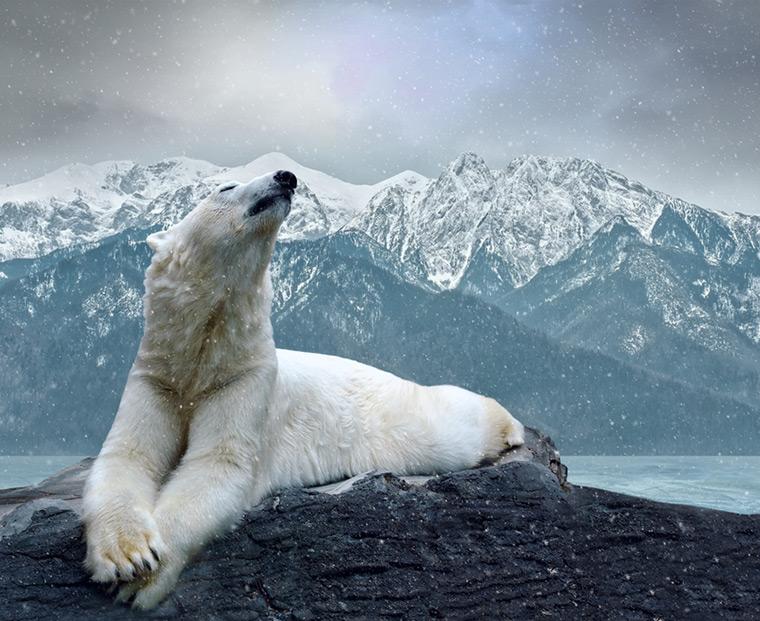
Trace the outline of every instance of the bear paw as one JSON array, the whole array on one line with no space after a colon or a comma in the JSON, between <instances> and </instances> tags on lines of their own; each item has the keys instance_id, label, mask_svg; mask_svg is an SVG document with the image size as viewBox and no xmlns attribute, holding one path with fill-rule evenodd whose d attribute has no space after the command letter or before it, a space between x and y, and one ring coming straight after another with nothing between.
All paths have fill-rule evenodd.
<instances>
[{"instance_id":1,"label":"bear paw","mask_svg":"<svg viewBox=\"0 0 760 621\"><path fill-rule=\"evenodd\" d=\"M131 603L133 608L141 610L151 610L160 604L176 584L183 564L166 558L157 570L149 574L140 575L136 580L124 583L120 586L116 601L124 603Z\"/></svg>"},{"instance_id":2,"label":"bear paw","mask_svg":"<svg viewBox=\"0 0 760 621\"><path fill-rule=\"evenodd\" d=\"M503 434L505 446L511 448L521 446L525 443L525 434L524 427L520 422L513 418L505 429Z\"/></svg>"},{"instance_id":3,"label":"bear paw","mask_svg":"<svg viewBox=\"0 0 760 621\"><path fill-rule=\"evenodd\" d=\"M97 520L89 525L87 535L87 556L85 562L92 575L93 580L100 582L130 581L157 570L166 551L166 547L153 517L148 510L133 510L127 515Z\"/></svg>"}]
</instances>

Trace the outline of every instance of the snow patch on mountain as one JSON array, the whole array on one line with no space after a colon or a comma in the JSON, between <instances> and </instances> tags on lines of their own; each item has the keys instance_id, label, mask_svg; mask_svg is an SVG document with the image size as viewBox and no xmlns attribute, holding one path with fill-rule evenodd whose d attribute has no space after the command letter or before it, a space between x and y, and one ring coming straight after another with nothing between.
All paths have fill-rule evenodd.
<instances>
[{"instance_id":1,"label":"snow patch on mountain","mask_svg":"<svg viewBox=\"0 0 760 621\"><path fill-rule=\"evenodd\" d=\"M196 186L205 178L218 173L221 169L207 162L185 158L173 158L148 166L141 166L129 161L110 161L91 166L76 164L64 167L37 179L0 190L0 260L36 257L71 245L96 241L132 226L143 226L153 224L152 215L163 213L156 206L175 194L177 188Z\"/></svg>"},{"instance_id":2,"label":"snow patch on mountain","mask_svg":"<svg viewBox=\"0 0 760 621\"><path fill-rule=\"evenodd\" d=\"M525 156L514 159L504 170L490 170L480 156L466 152L449 165L437 180L407 188L395 186L370 199L368 211L347 225L362 231L393 252L402 260L417 260L427 281L439 289L453 289L460 285L474 257L480 252L499 257L508 270L503 273L496 271L494 277L503 279L507 286L518 287L532 278L540 269L564 259L612 218L622 216L647 238L664 204L663 196L593 162L575 159Z\"/></svg>"},{"instance_id":3,"label":"snow patch on mountain","mask_svg":"<svg viewBox=\"0 0 760 621\"><path fill-rule=\"evenodd\" d=\"M319 238L335 232L363 211L371 197L390 187L409 187L426 180L415 173L407 171L373 185L354 185L303 166L281 153L269 153L244 166L232 168L219 167L204 161L181 157L169 159L149 166L142 166L130 161L110 161L91 166L76 164L64 167L37 179L0 190L0 261L16 258L32 258L69 246L99 240L130 228L168 227L180 220L217 185L230 180L245 182L257 176L280 169L292 170L299 179L291 216L282 228L282 240Z\"/></svg>"},{"instance_id":4,"label":"snow patch on mountain","mask_svg":"<svg viewBox=\"0 0 760 621\"><path fill-rule=\"evenodd\" d=\"M463 153L434 180L408 170L374 185L355 185L303 166L281 153L269 153L242 167L224 168L198 160L175 158L147 166L121 161L64 167L39 179L0 190L0 260L39 256L63 247L99 240L129 228L167 227L179 220L217 185L231 179L243 181L277 169L290 169L300 178L292 210L281 231L281 240L317 239L340 232L364 234L398 264L397 273L432 290L464 289L481 295L523 286L544 268L564 260L615 218L622 218L649 243L669 245L703 255L711 262L736 264L749 254L760 258L760 218L711 212L655 191L591 161L569 158L522 156L514 159L504 170L491 170L477 154Z\"/></svg>"}]
</instances>

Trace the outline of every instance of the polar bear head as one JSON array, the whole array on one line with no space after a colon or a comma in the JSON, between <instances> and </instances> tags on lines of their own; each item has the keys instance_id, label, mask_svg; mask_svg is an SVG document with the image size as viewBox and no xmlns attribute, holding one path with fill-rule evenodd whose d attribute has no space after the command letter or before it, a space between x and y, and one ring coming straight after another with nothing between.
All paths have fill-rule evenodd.
<instances>
[{"instance_id":1,"label":"polar bear head","mask_svg":"<svg viewBox=\"0 0 760 621\"><path fill-rule=\"evenodd\" d=\"M193 246L195 252L205 247L214 248L228 255L230 245L249 242L254 238L275 237L281 223L290 211L291 199L297 184L295 174L282 170L253 179L247 184L231 182L221 184L203 201L180 222L166 230L150 235L147 239L148 245L158 254L170 250L177 250L176 243Z\"/></svg>"},{"instance_id":2,"label":"polar bear head","mask_svg":"<svg viewBox=\"0 0 760 621\"><path fill-rule=\"evenodd\" d=\"M297 180L294 174L288 171L280 170L275 173L257 178L246 184L231 182L225 183L217 187L204 203L208 203L212 210L228 211L234 218L234 224L228 216L224 220L235 227L265 235L278 228L290 211L291 199L297 184Z\"/></svg>"},{"instance_id":3,"label":"polar bear head","mask_svg":"<svg viewBox=\"0 0 760 621\"><path fill-rule=\"evenodd\" d=\"M155 253L152 264L154 276L168 268L177 277L181 270L197 281L204 277L217 279L233 267L245 265L257 271L266 268L270 260L278 230L291 208L291 200L297 184L295 174L282 170L252 180L248 183L226 182L217 187L181 221L168 229L148 236L147 243Z\"/></svg>"},{"instance_id":4,"label":"polar bear head","mask_svg":"<svg viewBox=\"0 0 760 621\"><path fill-rule=\"evenodd\" d=\"M259 290L266 291L272 287L268 283L268 269L279 228L291 209L291 200L297 184L296 176L288 171L279 171L255 179L245 184L234 182L224 183L216 188L181 221L168 229L148 236L147 243L155 253L146 274L145 313L147 317L170 317L174 311L164 310L157 314L159 306L178 309L193 307L215 306L222 299L230 300L238 295L247 296Z\"/></svg>"}]
</instances>

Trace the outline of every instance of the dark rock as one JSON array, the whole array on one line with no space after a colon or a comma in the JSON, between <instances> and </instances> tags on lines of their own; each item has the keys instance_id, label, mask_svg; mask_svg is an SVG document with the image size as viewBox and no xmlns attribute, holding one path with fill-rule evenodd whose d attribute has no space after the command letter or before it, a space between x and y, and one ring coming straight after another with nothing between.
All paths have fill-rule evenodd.
<instances>
[{"instance_id":1,"label":"dark rock","mask_svg":"<svg viewBox=\"0 0 760 621\"><path fill-rule=\"evenodd\" d=\"M84 483L95 458L89 457L55 474L36 485L0 491L0 537L4 536L2 527L5 522L3 516L22 504L39 499L45 499L69 502L75 510L79 509Z\"/></svg>"},{"instance_id":2,"label":"dark rock","mask_svg":"<svg viewBox=\"0 0 760 621\"><path fill-rule=\"evenodd\" d=\"M498 465L433 477L402 478L379 472L325 488L288 490L266 500L245 515L237 529L208 546L184 572L174 592L155 612L140 615L115 602L100 586L91 583L81 564L86 548L75 506L86 464L33 487L0 493L0 503L22 504L0 520L0 619L124 619L128 618L237 619L562 619L754 619L760 607L760 553L757 547L760 517L653 502L604 491L570 486L551 439L531 431L527 447L508 453Z\"/></svg>"}]
</instances>

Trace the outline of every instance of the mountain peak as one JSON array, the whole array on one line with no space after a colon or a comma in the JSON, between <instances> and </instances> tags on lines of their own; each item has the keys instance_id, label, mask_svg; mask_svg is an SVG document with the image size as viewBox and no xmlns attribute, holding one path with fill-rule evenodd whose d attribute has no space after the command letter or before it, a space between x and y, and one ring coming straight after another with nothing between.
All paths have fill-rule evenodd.
<instances>
[{"instance_id":1,"label":"mountain peak","mask_svg":"<svg viewBox=\"0 0 760 621\"><path fill-rule=\"evenodd\" d=\"M295 174L303 191L304 186L314 193L322 203L332 203L340 212L344 221L364 210L371 197L377 193L387 182L371 185L352 184L320 171L302 165L283 153L273 152L258 158L245 166L229 169L217 178L221 180L233 179L239 181L246 181L250 179L276 170L285 169L289 170Z\"/></svg>"},{"instance_id":2,"label":"mountain peak","mask_svg":"<svg viewBox=\"0 0 760 621\"><path fill-rule=\"evenodd\" d=\"M303 166L282 152L278 152L274 151L261 156L252 161L248 166L253 166L271 171L285 169L290 170L294 168L299 169L306 169Z\"/></svg>"},{"instance_id":3,"label":"mountain peak","mask_svg":"<svg viewBox=\"0 0 760 621\"><path fill-rule=\"evenodd\" d=\"M445 170L442 176L449 174L460 176L471 171L476 171L481 172L485 170L491 173L483 158L472 152L464 152L459 155Z\"/></svg>"},{"instance_id":4,"label":"mountain peak","mask_svg":"<svg viewBox=\"0 0 760 621\"><path fill-rule=\"evenodd\" d=\"M106 161L93 165L89 165L78 162L61 167L41 176L22 183L7 187L0 190L0 203L11 202L23 203L48 199L70 200L76 197L78 189L102 185L106 177L110 174L129 171L136 164L131 161Z\"/></svg>"},{"instance_id":5,"label":"mountain peak","mask_svg":"<svg viewBox=\"0 0 760 621\"><path fill-rule=\"evenodd\" d=\"M540 179L569 177L577 175L588 181L596 179L606 181L608 176L619 176L618 174L603 168L597 161L572 157L548 156L529 155L525 154L515 157L510 161L505 170L507 175L516 175L541 178Z\"/></svg>"},{"instance_id":6,"label":"mountain peak","mask_svg":"<svg viewBox=\"0 0 760 621\"><path fill-rule=\"evenodd\" d=\"M291 169L299 179L293 212L283 230L283 239L302 239L328 235L343 227L363 232L404 261L416 262L420 280L446 290L458 287L475 257L488 255L494 263L490 270L511 287L523 285L544 267L564 259L597 232L620 226L630 226L651 242L653 226L669 204L689 226L700 231L701 247L714 249L715 256L744 256L749 249L760 247L760 218L716 215L712 219L699 216L702 210L648 189L592 161L575 158L522 155L514 158L504 170L493 171L477 153L463 152L433 181L409 170L373 185L356 185L302 165L281 152L271 152L237 168L222 168L203 161L177 156L145 167L130 161L110 161L91 166L75 163L26 184L0 189L0 259L37 256L60 247L96 240L130 227L170 225L185 214L214 185L230 179L244 181L278 169ZM725 225L734 233L735 245L725 248Z\"/></svg>"},{"instance_id":7,"label":"mountain peak","mask_svg":"<svg viewBox=\"0 0 760 621\"><path fill-rule=\"evenodd\" d=\"M435 182L431 185L432 199L442 204L463 203L461 201L475 198L488 200L488 197L492 195L495 182L493 171L489 168L481 157L471 152L466 152L461 154L447 167Z\"/></svg>"}]
</instances>

